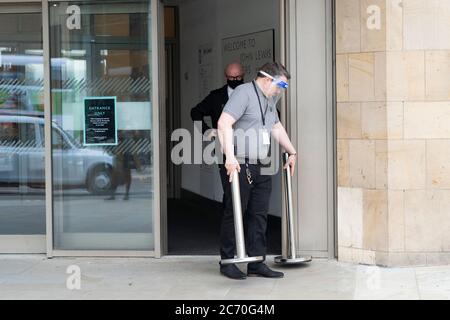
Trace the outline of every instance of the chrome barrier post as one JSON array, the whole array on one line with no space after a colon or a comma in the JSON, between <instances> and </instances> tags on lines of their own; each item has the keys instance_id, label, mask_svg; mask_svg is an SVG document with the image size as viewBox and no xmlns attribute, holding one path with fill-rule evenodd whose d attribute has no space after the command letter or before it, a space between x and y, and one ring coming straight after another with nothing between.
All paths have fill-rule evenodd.
<instances>
[{"instance_id":1,"label":"chrome barrier post","mask_svg":"<svg viewBox=\"0 0 450 320\"><path fill-rule=\"evenodd\" d=\"M248 257L246 253L245 247L245 243L243 221L242 209L241 202L239 180L239 173L235 169L233 176L231 184L232 194L233 207L234 219L235 232L236 246L237 255L234 259L229 259L221 260L222 265L241 263L260 262L264 260L264 257L260 256L254 257Z\"/></svg>"},{"instance_id":2,"label":"chrome barrier post","mask_svg":"<svg viewBox=\"0 0 450 320\"><path fill-rule=\"evenodd\" d=\"M286 170L284 170L286 189L287 211L287 215L283 215L282 222L287 228L285 228L287 234L282 234L283 247L287 249L287 255L284 251L281 256L275 257L275 264L298 264L312 261L312 256L307 256L303 257L297 256L296 250L295 235L295 228L294 223L295 219L294 215L292 193L292 189L291 168L288 166ZM285 153L283 156L283 164L286 164L289 158L289 154Z\"/></svg>"}]
</instances>

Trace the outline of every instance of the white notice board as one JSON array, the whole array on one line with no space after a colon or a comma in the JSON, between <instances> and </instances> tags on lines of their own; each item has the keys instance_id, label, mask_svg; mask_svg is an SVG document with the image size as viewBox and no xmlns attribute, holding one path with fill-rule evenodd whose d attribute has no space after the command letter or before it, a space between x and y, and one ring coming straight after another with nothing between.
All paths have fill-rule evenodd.
<instances>
[{"instance_id":1,"label":"white notice board","mask_svg":"<svg viewBox=\"0 0 450 320\"><path fill-rule=\"evenodd\" d=\"M253 79L256 75L260 67L266 63L275 61L275 56L274 29L248 34L222 39L222 57L223 69L229 63L237 61L243 65L246 71L246 81Z\"/></svg>"}]
</instances>

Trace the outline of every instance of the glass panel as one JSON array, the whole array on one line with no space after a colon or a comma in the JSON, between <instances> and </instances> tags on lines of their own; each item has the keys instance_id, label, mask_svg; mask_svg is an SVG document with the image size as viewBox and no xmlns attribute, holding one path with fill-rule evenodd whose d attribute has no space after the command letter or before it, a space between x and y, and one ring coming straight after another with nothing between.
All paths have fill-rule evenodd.
<instances>
[{"instance_id":1,"label":"glass panel","mask_svg":"<svg viewBox=\"0 0 450 320\"><path fill-rule=\"evenodd\" d=\"M151 58L150 1L105 1L99 2L85 1L56 2L50 4L51 73L52 93L54 202L54 248L64 250L154 250L153 221L153 176L152 147Z\"/></svg>"},{"instance_id":2,"label":"glass panel","mask_svg":"<svg viewBox=\"0 0 450 320\"><path fill-rule=\"evenodd\" d=\"M43 114L44 106L43 99L43 57L41 28L42 18L40 13L0 13L0 235L45 235L45 184L44 137L38 130L38 126L44 123Z\"/></svg>"}]
</instances>

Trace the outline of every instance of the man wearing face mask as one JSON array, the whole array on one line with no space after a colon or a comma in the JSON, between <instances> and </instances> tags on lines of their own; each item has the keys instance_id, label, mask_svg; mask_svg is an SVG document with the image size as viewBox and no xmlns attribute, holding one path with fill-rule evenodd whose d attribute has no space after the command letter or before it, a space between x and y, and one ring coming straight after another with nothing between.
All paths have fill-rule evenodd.
<instances>
[{"instance_id":1,"label":"man wearing face mask","mask_svg":"<svg viewBox=\"0 0 450 320\"><path fill-rule=\"evenodd\" d=\"M222 260L234 259L235 249L234 220L231 187L230 181L236 169L239 174L241 206L247 220L246 241L248 257L266 256L266 240L267 218L272 184L270 175L265 175L262 169L269 154L271 140L270 135L290 155L286 167L290 166L293 175L297 158L296 151L278 117L276 106L279 99L288 86L290 75L283 65L275 62L270 62L261 67L255 80L238 87L228 101L218 122L218 136L221 143L226 160L223 170L229 177L229 182L224 185L225 194L224 211L221 226L221 256ZM249 276L255 276L271 278L281 278L285 274L270 269L264 262L248 263L246 276L235 264L220 265L220 272L229 278L241 280Z\"/></svg>"},{"instance_id":2,"label":"man wearing face mask","mask_svg":"<svg viewBox=\"0 0 450 320\"><path fill-rule=\"evenodd\" d=\"M242 65L236 61L226 66L224 71L227 84L220 88L213 91L201 102L191 110L191 117L193 121L201 121L203 134L209 129L214 129L211 135L216 136L217 125L219 118L226 103L228 102L229 98L235 89L240 85L244 83L244 79L245 73ZM211 117L212 128L207 125L204 120L205 117Z\"/></svg>"},{"instance_id":3,"label":"man wearing face mask","mask_svg":"<svg viewBox=\"0 0 450 320\"><path fill-rule=\"evenodd\" d=\"M202 121L202 131L203 135L209 129L213 129L209 135L209 140L213 137L217 136L217 126L219 118L225 105L236 88L240 85L244 83L245 72L243 66L237 62L233 62L226 66L224 73L225 77L227 80L227 84L220 88L211 92L204 100L191 110L191 119L196 122ZM219 165L221 179L223 185L227 180L226 171L223 170L223 165ZM209 116L211 118L212 128L211 128L205 123L204 118Z\"/></svg>"}]
</instances>

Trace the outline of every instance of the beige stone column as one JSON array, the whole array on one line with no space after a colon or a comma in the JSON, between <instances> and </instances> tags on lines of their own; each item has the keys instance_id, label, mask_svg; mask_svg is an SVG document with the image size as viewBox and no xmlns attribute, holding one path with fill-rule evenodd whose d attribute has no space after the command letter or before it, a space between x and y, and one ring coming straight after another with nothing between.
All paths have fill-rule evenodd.
<instances>
[{"instance_id":1,"label":"beige stone column","mask_svg":"<svg viewBox=\"0 0 450 320\"><path fill-rule=\"evenodd\" d=\"M358 263L394 266L403 265L429 265L450 263L450 1L432 0L336 0L336 62L337 84L338 208L338 234L339 260Z\"/></svg>"}]
</instances>

